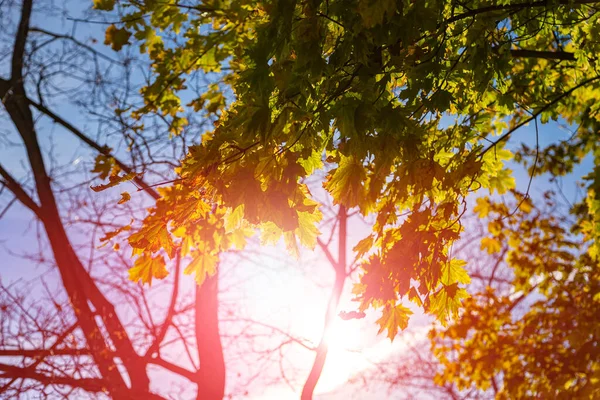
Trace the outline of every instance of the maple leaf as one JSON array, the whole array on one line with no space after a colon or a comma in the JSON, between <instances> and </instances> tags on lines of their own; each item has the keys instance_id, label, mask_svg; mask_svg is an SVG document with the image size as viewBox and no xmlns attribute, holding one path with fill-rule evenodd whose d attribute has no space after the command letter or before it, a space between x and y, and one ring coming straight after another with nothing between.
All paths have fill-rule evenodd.
<instances>
[{"instance_id":1,"label":"maple leaf","mask_svg":"<svg viewBox=\"0 0 600 400\"><path fill-rule=\"evenodd\" d=\"M151 285L153 279L164 279L168 274L164 258L160 255L155 257L145 254L137 258L132 268L129 269L129 279L135 282L140 281L143 283L147 283Z\"/></svg>"},{"instance_id":2,"label":"maple leaf","mask_svg":"<svg viewBox=\"0 0 600 400\"><path fill-rule=\"evenodd\" d=\"M486 197L478 197L476 200L476 205L473 209L474 212L477 213L479 218L484 218L489 214L491 210L490 206L491 206L489 199Z\"/></svg>"},{"instance_id":3,"label":"maple leaf","mask_svg":"<svg viewBox=\"0 0 600 400\"><path fill-rule=\"evenodd\" d=\"M225 219L225 225L224 225L226 232L231 232L237 230L241 225L243 220L244 214L244 205L240 205L230 212L230 213Z\"/></svg>"},{"instance_id":4,"label":"maple leaf","mask_svg":"<svg viewBox=\"0 0 600 400\"><path fill-rule=\"evenodd\" d=\"M442 265L441 278L441 282L445 285L449 285L461 283L462 284L469 284L471 280L467 272L464 268L467 264L466 260L455 259L451 259L450 261Z\"/></svg>"},{"instance_id":5,"label":"maple leaf","mask_svg":"<svg viewBox=\"0 0 600 400\"><path fill-rule=\"evenodd\" d=\"M449 285L441 288L430 296L430 301L429 312L436 316L443 326L447 326L449 319L458 315L458 311L461 306L461 301L469 297L468 292L463 288L458 288L456 283Z\"/></svg>"},{"instance_id":6,"label":"maple leaf","mask_svg":"<svg viewBox=\"0 0 600 400\"><path fill-rule=\"evenodd\" d=\"M484 249L490 254L498 252L501 250L501 244L499 240L498 240L494 238L486 237L481 239L481 247L482 251Z\"/></svg>"},{"instance_id":7,"label":"maple leaf","mask_svg":"<svg viewBox=\"0 0 600 400\"><path fill-rule=\"evenodd\" d=\"M336 204L342 204L349 208L357 206L361 204L365 196L365 190L363 184L364 179L366 175L365 169L360 161L353 157L342 157L337 168L331 171L326 182L323 185L331 194Z\"/></svg>"},{"instance_id":8,"label":"maple leaf","mask_svg":"<svg viewBox=\"0 0 600 400\"><path fill-rule=\"evenodd\" d=\"M412 311L401 304L393 306L387 304L382 311L382 316L376 321L380 328L377 334L381 334L386 328L388 333L387 335L390 340L393 340L397 334L399 329L404 330L408 326L408 322Z\"/></svg>"},{"instance_id":9,"label":"maple leaf","mask_svg":"<svg viewBox=\"0 0 600 400\"><path fill-rule=\"evenodd\" d=\"M203 136L201 145L192 146L176 172L187 180L180 197L161 203L139 231L145 233L134 242L136 251L152 252L169 245L168 230L154 231L155 220L193 236L199 234L214 253L245 245L245 230L260 229L262 245L277 243L283 235L288 251L297 256L300 245L312 248L318 235L315 198L301 185L326 173L324 187L335 203L356 209L364 218L374 214L373 232L354 247L358 257L377 251L377 255L362 264L361 284L355 286L361 309L371 306L381 308L403 295L443 320L457 311L466 293L460 286L469 282L463 261L449 260L453 243L461 236L464 200L479 188L505 194L516 185L506 160L524 161L530 156L530 175L566 173L596 148L595 103L600 91L596 62L587 37L596 37L600 31L596 19L577 23L581 5L558 1L534 14L526 4L493 5L478 1L468 5L445 2L411 2L360 0L348 5L343 0L313 4L272 2L262 10L263 3L228 14L225 23L222 9L189 14L173 6L167 14L161 2L124 1L124 17L148 16L123 25L134 33L141 50L152 62L150 81L142 91L144 105L132 114L137 118L156 113L174 119L179 131L186 122L183 112L207 112L215 117L215 127ZM583 126L573 139L546 149L524 150L515 158L504 146L516 137L513 131L532 122L542 123L552 118ZM580 210L574 233L595 242L600 237L599 177ZM182 106L186 77L199 71L212 71L226 65L218 79ZM509 246L519 245L519 234L505 234L508 222L487 224L494 237L482 240L482 248L495 255L506 236ZM482 219L493 213L506 218L509 208L479 197L473 211ZM228 213L198 212L194 205L200 191L206 191ZM526 50L528 57L517 57L526 49L547 49L554 38L561 54ZM179 33L183 21L206 28ZM157 38L159 30L175 40L168 47ZM496 48L489 37L513 38ZM596 258L600 247L594 242L585 248ZM117 46L128 42L127 32L118 32ZM192 249L196 239L182 238L182 246ZM106 176L117 175L107 166L99 167ZM226 105L227 91L234 93L235 101ZM523 202L520 215L534 205ZM313 25L315 12L326 16ZM107 34L117 35L116 27L108 27ZM496 22L505 20L516 23L507 25ZM561 69L550 67L559 60Z\"/></svg>"},{"instance_id":10,"label":"maple leaf","mask_svg":"<svg viewBox=\"0 0 600 400\"><path fill-rule=\"evenodd\" d=\"M374 238L373 235L369 235L369 236L361 240L354 246L353 251L356 252L356 258L360 258L369 251L370 251L373 245Z\"/></svg>"},{"instance_id":11,"label":"maple leaf","mask_svg":"<svg viewBox=\"0 0 600 400\"><path fill-rule=\"evenodd\" d=\"M219 260L218 256L206 251L192 251L192 261L188 264L184 270L184 275L195 274L195 279L198 285L202 285L207 276L211 276L215 274L217 269L217 265Z\"/></svg>"},{"instance_id":12,"label":"maple leaf","mask_svg":"<svg viewBox=\"0 0 600 400\"><path fill-rule=\"evenodd\" d=\"M107 28L105 36L105 40L104 44L110 45L113 50L117 51L121 50L123 46L129 43L129 39L131 34L127 29L123 28L118 28L113 24Z\"/></svg>"},{"instance_id":13,"label":"maple leaf","mask_svg":"<svg viewBox=\"0 0 600 400\"><path fill-rule=\"evenodd\" d=\"M299 240L302 245L310 249L314 249L317 243L317 237L321 234L316 226L316 225L320 220L321 217L319 212L315 213L303 212L298 212L298 228L294 231Z\"/></svg>"},{"instance_id":14,"label":"maple leaf","mask_svg":"<svg viewBox=\"0 0 600 400\"><path fill-rule=\"evenodd\" d=\"M90 171L94 173L99 173L100 179L106 179L110 175L113 170L115 166L115 161L113 157L102 154L96 155L95 161L94 168ZM109 151L111 149L106 149Z\"/></svg>"},{"instance_id":15,"label":"maple leaf","mask_svg":"<svg viewBox=\"0 0 600 400\"><path fill-rule=\"evenodd\" d=\"M116 1L117 0L94 0L93 4L93 8L99 10L108 11L112 11L114 8Z\"/></svg>"}]
</instances>

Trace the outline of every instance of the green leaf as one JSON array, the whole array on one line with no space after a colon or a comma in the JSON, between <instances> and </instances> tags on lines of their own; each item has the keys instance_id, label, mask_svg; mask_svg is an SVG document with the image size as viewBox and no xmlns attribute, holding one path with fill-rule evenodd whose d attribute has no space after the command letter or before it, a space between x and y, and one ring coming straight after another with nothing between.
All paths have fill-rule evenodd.
<instances>
[{"instance_id":1,"label":"green leaf","mask_svg":"<svg viewBox=\"0 0 600 400\"><path fill-rule=\"evenodd\" d=\"M94 0L93 3L93 8L99 10L108 11L112 11L114 8L116 1L117 0Z\"/></svg>"}]
</instances>

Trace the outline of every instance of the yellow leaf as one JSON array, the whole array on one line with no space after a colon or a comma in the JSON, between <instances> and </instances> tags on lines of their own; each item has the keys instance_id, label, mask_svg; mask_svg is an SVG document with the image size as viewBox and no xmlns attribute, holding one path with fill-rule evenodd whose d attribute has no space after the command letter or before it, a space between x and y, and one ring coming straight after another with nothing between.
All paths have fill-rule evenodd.
<instances>
[{"instance_id":1,"label":"yellow leaf","mask_svg":"<svg viewBox=\"0 0 600 400\"><path fill-rule=\"evenodd\" d=\"M242 227L233 231L229 235L229 239L233 245L236 249L241 250L245 248L247 240L246 239L254 235L254 230L250 228L246 227Z\"/></svg>"},{"instance_id":2,"label":"yellow leaf","mask_svg":"<svg viewBox=\"0 0 600 400\"><path fill-rule=\"evenodd\" d=\"M294 231L299 240L302 245L312 250L316 246L317 238L320 234L320 232L316 226L320 219L320 213L298 212L298 228Z\"/></svg>"},{"instance_id":3,"label":"yellow leaf","mask_svg":"<svg viewBox=\"0 0 600 400\"><path fill-rule=\"evenodd\" d=\"M284 235L284 239L286 246L287 250L291 253L290 254L296 258L299 258L300 252L299 254L299 249L297 243L296 238L293 232L285 232Z\"/></svg>"},{"instance_id":4,"label":"yellow leaf","mask_svg":"<svg viewBox=\"0 0 600 400\"><path fill-rule=\"evenodd\" d=\"M476 205L473 209L474 212L477 213L479 218L485 218L490 212L490 207L491 205L489 201L489 198L485 197L481 197L476 199Z\"/></svg>"},{"instance_id":5,"label":"yellow leaf","mask_svg":"<svg viewBox=\"0 0 600 400\"><path fill-rule=\"evenodd\" d=\"M447 287L444 287L431 295L430 298L431 306L430 304L429 312L437 317L437 318L443 326L447 326L449 318L457 316L462 300L471 297L464 288L458 288L456 284Z\"/></svg>"},{"instance_id":6,"label":"yellow leaf","mask_svg":"<svg viewBox=\"0 0 600 400\"><path fill-rule=\"evenodd\" d=\"M527 213L531 212L533 208L533 206L532 202L530 198L526 198L520 203L519 207L522 212Z\"/></svg>"},{"instance_id":7,"label":"yellow leaf","mask_svg":"<svg viewBox=\"0 0 600 400\"><path fill-rule=\"evenodd\" d=\"M129 269L129 279L135 282L142 280L142 283L147 283L151 285L153 278L159 279L163 279L169 274L165 267L165 262L163 256L159 256L153 257L144 253L141 257L137 258L132 268Z\"/></svg>"},{"instance_id":8,"label":"yellow leaf","mask_svg":"<svg viewBox=\"0 0 600 400\"><path fill-rule=\"evenodd\" d=\"M481 249L484 250L484 249L490 254L496 253L500 251L501 247L501 244L499 240L493 238L487 237L486 237L481 240Z\"/></svg>"},{"instance_id":9,"label":"yellow leaf","mask_svg":"<svg viewBox=\"0 0 600 400\"><path fill-rule=\"evenodd\" d=\"M490 221L488 224L488 230L492 235L497 236L502 230L502 228L503 226L501 222L497 220L493 220L495 221Z\"/></svg>"},{"instance_id":10,"label":"yellow leaf","mask_svg":"<svg viewBox=\"0 0 600 400\"><path fill-rule=\"evenodd\" d=\"M496 176L491 176L489 180L490 188L491 193L495 188L499 194L505 194L509 190L515 188L515 179L512 175L512 171L509 169L503 169L498 172Z\"/></svg>"},{"instance_id":11,"label":"yellow leaf","mask_svg":"<svg viewBox=\"0 0 600 400\"><path fill-rule=\"evenodd\" d=\"M225 223L224 225L226 232L230 233L238 229L241 225L244 215L244 205L242 204L235 208L231 212L225 219Z\"/></svg>"},{"instance_id":12,"label":"yellow leaf","mask_svg":"<svg viewBox=\"0 0 600 400\"><path fill-rule=\"evenodd\" d=\"M342 157L337 169L332 170L328 176L327 180L323 185L326 190L332 195L335 204L342 204L349 208L360 205L365 198L365 190L363 184L366 174L365 168L357 158L353 157Z\"/></svg>"},{"instance_id":13,"label":"yellow leaf","mask_svg":"<svg viewBox=\"0 0 600 400\"><path fill-rule=\"evenodd\" d=\"M464 260L458 259L452 259L443 265L442 268L441 282L445 285L451 285L456 283L469 284L471 280L468 274L463 267L468 263Z\"/></svg>"},{"instance_id":14,"label":"yellow leaf","mask_svg":"<svg viewBox=\"0 0 600 400\"><path fill-rule=\"evenodd\" d=\"M122 194L121 192L121 198L118 202L118 204L122 204L130 200L131 199L131 195L127 192L123 192Z\"/></svg>"},{"instance_id":15,"label":"yellow leaf","mask_svg":"<svg viewBox=\"0 0 600 400\"><path fill-rule=\"evenodd\" d=\"M195 275L195 279L198 285L202 285L207 275L211 276L215 274L217 268L217 264L219 260L218 256L213 254L209 252L204 252L194 251L194 257L192 260L184 270L184 274L188 275L194 273Z\"/></svg>"},{"instance_id":16,"label":"yellow leaf","mask_svg":"<svg viewBox=\"0 0 600 400\"><path fill-rule=\"evenodd\" d=\"M374 239L373 235L369 235L369 236L359 241L355 247L354 245L353 251L357 253L355 257L360 258L372 248Z\"/></svg>"},{"instance_id":17,"label":"yellow leaf","mask_svg":"<svg viewBox=\"0 0 600 400\"><path fill-rule=\"evenodd\" d=\"M261 225L261 245L276 244L281 237L282 233L281 229L275 224L271 222L266 222Z\"/></svg>"},{"instance_id":18,"label":"yellow leaf","mask_svg":"<svg viewBox=\"0 0 600 400\"><path fill-rule=\"evenodd\" d=\"M383 309L382 316L377 321L380 327L378 334L382 333L383 331L387 329L390 340L394 340L399 328L403 330L407 327L410 315L412 315L412 311L401 304L399 304L393 307L388 305Z\"/></svg>"}]
</instances>

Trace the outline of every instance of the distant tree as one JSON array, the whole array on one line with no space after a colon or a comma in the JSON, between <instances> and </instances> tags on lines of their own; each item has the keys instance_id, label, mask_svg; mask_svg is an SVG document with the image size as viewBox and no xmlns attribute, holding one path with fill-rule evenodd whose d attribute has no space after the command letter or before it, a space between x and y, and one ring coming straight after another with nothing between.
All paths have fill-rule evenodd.
<instances>
[{"instance_id":1,"label":"distant tree","mask_svg":"<svg viewBox=\"0 0 600 400\"><path fill-rule=\"evenodd\" d=\"M481 217L489 220L489 235L481 241L482 249L490 253L493 261L485 273L485 281L464 304L464 310L459 319L445 329L434 329L431 334L433 348L443 368L435 379L439 382L456 384L459 389L475 388L490 391L498 398L565 398L594 399L600 395L600 382L597 377L600 366L600 323L596 317L600 312L600 268L588 251L593 244L583 236L568 231L573 226L572 217L563 214L553 193L546 193L546 201L534 207L531 201L516 193L512 211L505 203L481 199L475 208Z\"/></svg>"}]
</instances>

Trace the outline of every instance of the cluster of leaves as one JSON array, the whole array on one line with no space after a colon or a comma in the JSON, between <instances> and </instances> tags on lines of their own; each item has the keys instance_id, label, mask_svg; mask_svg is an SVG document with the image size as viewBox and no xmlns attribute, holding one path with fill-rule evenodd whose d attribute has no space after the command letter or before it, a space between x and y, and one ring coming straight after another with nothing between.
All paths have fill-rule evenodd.
<instances>
[{"instance_id":1,"label":"cluster of leaves","mask_svg":"<svg viewBox=\"0 0 600 400\"><path fill-rule=\"evenodd\" d=\"M482 187L501 194L515 185L503 162L512 155L501 147L515 130L539 117L543 122L560 117L589 129L596 120L600 90L596 56L600 43L591 39L600 29L595 9L584 1L501 2L497 6L481 0L459 2L392 0L210 0L199 3L156 1L100 0L95 3L98 9L111 10L117 5L123 17L119 28L110 26L106 39L116 50L131 40L152 60L154 78L143 90L145 105L131 115L158 113L170 120L174 135L185 123L182 99L188 75L197 71L212 73L221 80L186 106L218 115L214 130L189 152L178 172L181 178L149 215L143 227L129 240L145 263L161 249L170 257L181 241L192 240L196 252L215 264L219 252L230 246L221 216L240 221L244 234L249 227L260 229L264 242L274 242L283 237L289 249L296 254L299 242L309 248L315 246L320 211L303 181L317 170L329 171L323 186L338 204L377 216L373 232L354 249L362 260L363 274L355 290L361 312L371 306L384 310L379 323L393 336L409 317L401 299L406 297L443 321L456 312L466 292L458 286L469 282L461 261L452 259L451 245L460 235L467 194ZM598 237L597 199L592 192L589 212L594 214L590 235ZM224 89L233 89L234 101L226 107ZM215 223L203 234L196 234L199 225L208 225L207 218ZM216 213L208 213L210 203L218 205ZM132 278L149 275L140 268ZM215 268L204 265L201 275Z\"/></svg>"},{"instance_id":2,"label":"cluster of leaves","mask_svg":"<svg viewBox=\"0 0 600 400\"><path fill-rule=\"evenodd\" d=\"M521 195L516 196L521 206L512 214L504 203L494 203L486 199L480 199L476 208L482 217L489 216L489 229L493 234L482 246L506 263L512 273L512 280L502 287L487 287L464 302L464 311L460 318L447 329L440 331L433 330L431 336L434 351L442 364L444 371L437 376L439 383L456 383L461 390L474 386L486 391L494 384L497 398L548 398L560 396L567 398L596 398L600 392L600 350L598 343L600 328L600 266L586 250L590 243L568 232L569 223L562 217L557 217L554 207L541 211ZM547 201L552 206L551 196L547 196Z\"/></svg>"}]
</instances>

